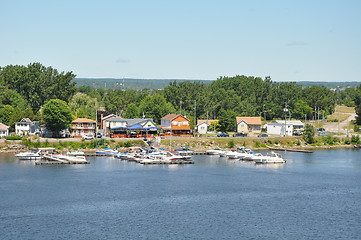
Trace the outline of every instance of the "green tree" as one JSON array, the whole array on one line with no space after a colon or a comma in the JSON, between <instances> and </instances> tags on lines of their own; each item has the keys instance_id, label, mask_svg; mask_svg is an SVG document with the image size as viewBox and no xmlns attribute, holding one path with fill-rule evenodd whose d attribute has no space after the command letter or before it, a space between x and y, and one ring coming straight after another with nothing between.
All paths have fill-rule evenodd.
<instances>
[{"instance_id":1,"label":"green tree","mask_svg":"<svg viewBox=\"0 0 361 240\"><path fill-rule=\"evenodd\" d=\"M134 103L130 103L127 107L123 116L125 117L123 118L137 118L142 117L142 113L140 111L139 107Z\"/></svg>"},{"instance_id":2,"label":"green tree","mask_svg":"<svg viewBox=\"0 0 361 240\"><path fill-rule=\"evenodd\" d=\"M219 118L220 130L224 132L232 131L235 129L236 125L236 112L232 110L221 110L219 116Z\"/></svg>"},{"instance_id":3,"label":"green tree","mask_svg":"<svg viewBox=\"0 0 361 240\"><path fill-rule=\"evenodd\" d=\"M140 107L139 108L141 113L144 113L145 117L150 118L152 118L154 122L159 123L161 118L170 113L176 112L175 111L175 110L171 103L167 102L165 98L162 95L158 94L153 94L155 95L148 96L143 99L140 103Z\"/></svg>"},{"instance_id":4,"label":"green tree","mask_svg":"<svg viewBox=\"0 0 361 240\"><path fill-rule=\"evenodd\" d=\"M95 119L95 114L97 109L98 103L96 98L92 98L87 95L87 94L78 92L74 95L70 101L69 104L70 109L71 109L77 118L84 118Z\"/></svg>"},{"instance_id":5,"label":"green tree","mask_svg":"<svg viewBox=\"0 0 361 240\"><path fill-rule=\"evenodd\" d=\"M303 139L304 139L306 143L310 144L314 143L314 138L315 134L313 126L310 124L306 124L305 127L303 134Z\"/></svg>"},{"instance_id":6,"label":"green tree","mask_svg":"<svg viewBox=\"0 0 361 240\"><path fill-rule=\"evenodd\" d=\"M219 122L220 121L214 121L216 122L211 122L209 128L210 131L216 131L220 130L220 126L221 126Z\"/></svg>"},{"instance_id":7,"label":"green tree","mask_svg":"<svg viewBox=\"0 0 361 240\"><path fill-rule=\"evenodd\" d=\"M354 95L355 107L355 111L357 116L356 117L356 123L357 125L361 125L361 85L359 85L356 90L355 97Z\"/></svg>"},{"instance_id":8,"label":"green tree","mask_svg":"<svg viewBox=\"0 0 361 240\"><path fill-rule=\"evenodd\" d=\"M312 116L312 113L313 109L304 101L300 99L298 100L297 100L295 104L293 109L291 109L292 113L292 116L297 119L304 119L306 115L307 118Z\"/></svg>"},{"instance_id":9,"label":"green tree","mask_svg":"<svg viewBox=\"0 0 361 240\"><path fill-rule=\"evenodd\" d=\"M52 99L47 102L44 106L42 111L42 115L43 119L45 122L48 129L52 131L54 136L58 136L60 131L65 129L68 127L72 120L71 110L68 106L66 102L59 99Z\"/></svg>"},{"instance_id":10,"label":"green tree","mask_svg":"<svg viewBox=\"0 0 361 240\"><path fill-rule=\"evenodd\" d=\"M14 127L14 123L20 119L17 118L18 114L18 113L15 108L9 105L2 105L4 106L0 106L0 122L6 125L10 126L11 129L15 128Z\"/></svg>"},{"instance_id":11,"label":"green tree","mask_svg":"<svg viewBox=\"0 0 361 240\"><path fill-rule=\"evenodd\" d=\"M0 83L4 84L7 88L15 90L28 101L34 112L37 112L45 102L51 99L60 99L66 101L68 101L75 92L75 82L73 82L75 75L71 72L64 73L64 72L59 73L57 70L50 67L46 67L39 63L32 63L27 66L9 65L0 69Z\"/></svg>"}]
</instances>

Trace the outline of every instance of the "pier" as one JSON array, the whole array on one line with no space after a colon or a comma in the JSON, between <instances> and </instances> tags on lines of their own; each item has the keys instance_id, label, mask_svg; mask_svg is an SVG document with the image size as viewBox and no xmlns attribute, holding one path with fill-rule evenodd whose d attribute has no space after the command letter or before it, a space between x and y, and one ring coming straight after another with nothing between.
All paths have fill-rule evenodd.
<instances>
[{"instance_id":1,"label":"pier","mask_svg":"<svg viewBox=\"0 0 361 240\"><path fill-rule=\"evenodd\" d=\"M309 153L313 153L313 151L301 149L284 148L281 148L267 147L271 150L278 151L283 151L296 152Z\"/></svg>"},{"instance_id":2,"label":"pier","mask_svg":"<svg viewBox=\"0 0 361 240\"><path fill-rule=\"evenodd\" d=\"M180 160L172 160L174 161L164 162L140 162L140 164L147 165L162 164L167 164L165 165L172 164L194 164L194 161L192 160L186 160L188 161Z\"/></svg>"}]
</instances>

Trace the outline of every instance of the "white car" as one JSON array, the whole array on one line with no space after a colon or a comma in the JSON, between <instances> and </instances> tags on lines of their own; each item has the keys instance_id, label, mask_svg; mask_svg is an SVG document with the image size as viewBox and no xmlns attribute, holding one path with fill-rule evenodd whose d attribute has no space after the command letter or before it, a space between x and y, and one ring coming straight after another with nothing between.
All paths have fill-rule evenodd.
<instances>
[{"instance_id":1,"label":"white car","mask_svg":"<svg viewBox=\"0 0 361 240\"><path fill-rule=\"evenodd\" d=\"M92 135L85 135L81 138L84 140L93 140L94 138L94 136Z\"/></svg>"}]
</instances>

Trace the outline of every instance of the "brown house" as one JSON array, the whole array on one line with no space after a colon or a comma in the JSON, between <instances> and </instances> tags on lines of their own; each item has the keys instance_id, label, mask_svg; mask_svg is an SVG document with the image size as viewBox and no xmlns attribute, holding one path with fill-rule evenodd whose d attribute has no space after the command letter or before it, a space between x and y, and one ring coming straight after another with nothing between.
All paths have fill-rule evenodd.
<instances>
[{"instance_id":1,"label":"brown house","mask_svg":"<svg viewBox=\"0 0 361 240\"><path fill-rule=\"evenodd\" d=\"M184 116L180 114L169 114L161 118L161 125L158 127L162 128L165 134L171 134L175 136L183 136L181 135L188 136L192 134L192 132L190 126L190 120Z\"/></svg>"},{"instance_id":2,"label":"brown house","mask_svg":"<svg viewBox=\"0 0 361 240\"><path fill-rule=\"evenodd\" d=\"M90 135L95 136L96 128L96 121L90 119L84 118L79 118L73 121L72 120L72 125L71 136L74 137L82 137L86 135Z\"/></svg>"}]
</instances>

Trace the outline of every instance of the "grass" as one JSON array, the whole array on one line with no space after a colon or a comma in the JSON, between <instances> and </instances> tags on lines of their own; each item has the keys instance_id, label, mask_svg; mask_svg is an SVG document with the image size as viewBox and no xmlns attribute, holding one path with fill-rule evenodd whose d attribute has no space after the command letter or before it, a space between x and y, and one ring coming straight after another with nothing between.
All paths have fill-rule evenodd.
<instances>
[{"instance_id":1,"label":"grass","mask_svg":"<svg viewBox=\"0 0 361 240\"><path fill-rule=\"evenodd\" d=\"M344 105L337 105L335 108L335 112L338 113L355 113L355 108L353 107L348 107Z\"/></svg>"},{"instance_id":2,"label":"grass","mask_svg":"<svg viewBox=\"0 0 361 240\"><path fill-rule=\"evenodd\" d=\"M354 107L348 107L344 105L337 105L335 108L335 112L329 116L328 117L327 119L330 121L340 121L340 122L344 121L349 117L351 113L355 113L355 111Z\"/></svg>"}]
</instances>

